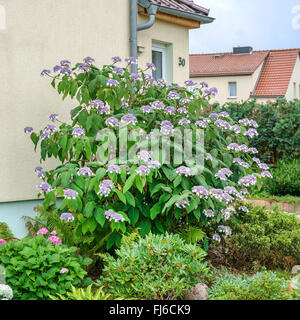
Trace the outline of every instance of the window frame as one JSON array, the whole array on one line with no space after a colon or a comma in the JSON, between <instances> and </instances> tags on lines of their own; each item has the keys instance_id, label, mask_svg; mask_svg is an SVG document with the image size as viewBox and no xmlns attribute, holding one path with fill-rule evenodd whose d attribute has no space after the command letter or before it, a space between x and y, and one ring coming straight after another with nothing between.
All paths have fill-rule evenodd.
<instances>
[{"instance_id":1,"label":"window frame","mask_svg":"<svg viewBox=\"0 0 300 320\"><path fill-rule=\"evenodd\" d=\"M166 46L162 44L154 43L152 43L152 49L151 54L154 51L163 53L162 54L162 78L166 80L167 76L167 68L166 51Z\"/></svg>"},{"instance_id":2,"label":"window frame","mask_svg":"<svg viewBox=\"0 0 300 320\"><path fill-rule=\"evenodd\" d=\"M228 84L228 97L229 99L233 99L237 98L237 81L229 81ZM236 95L234 96L231 95L231 84L235 84L235 87Z\"/></svg>"}]
</instances>

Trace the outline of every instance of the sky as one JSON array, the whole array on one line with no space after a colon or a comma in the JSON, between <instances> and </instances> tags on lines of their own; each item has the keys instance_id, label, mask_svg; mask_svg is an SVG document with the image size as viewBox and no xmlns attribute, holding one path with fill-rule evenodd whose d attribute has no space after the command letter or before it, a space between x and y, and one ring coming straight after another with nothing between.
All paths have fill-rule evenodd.
<instances>
[{"instance_id":1,"label":"sky","mask_svg":"<svg viewBox=\"0 0 300 320\"><path fill-rule=\"evenodd\" d=\"M210 9L210 16L216 19L213 23L202 25L200 29L190 30L190 53L206 53L231 52L233 47L238 46L252 46L254 50L277 49L300 48L300 0L194 0L194 2L206 8Z\"/></svg>"}]
</instances>

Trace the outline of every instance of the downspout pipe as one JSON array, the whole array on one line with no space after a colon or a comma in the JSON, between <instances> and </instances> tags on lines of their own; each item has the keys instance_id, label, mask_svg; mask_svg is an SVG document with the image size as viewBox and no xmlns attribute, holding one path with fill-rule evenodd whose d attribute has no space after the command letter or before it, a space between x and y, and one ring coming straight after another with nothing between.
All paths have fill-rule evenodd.
<instances>
[{"instance_id":1,"label":"downspout pipe","mask_svg":"<svg viewBox=\"0 0 300 320\"><path fill-rule=\"evenodd\" d=\"M136 59L138 58L137 45L137 32L151 28L155 22L156 12L157 14L157 9L158 9L156 5L151 4L147 9L149 16L149 17L148 21L142 24L138 25L137 22L137 13L138 15L137 6L137 0L130 0L130 36L131 52L131 56L135 58ZM132 73L137 73L138 67L137 65L133 64L132 63L131 68Z\"/></svg>"}]
</instances>

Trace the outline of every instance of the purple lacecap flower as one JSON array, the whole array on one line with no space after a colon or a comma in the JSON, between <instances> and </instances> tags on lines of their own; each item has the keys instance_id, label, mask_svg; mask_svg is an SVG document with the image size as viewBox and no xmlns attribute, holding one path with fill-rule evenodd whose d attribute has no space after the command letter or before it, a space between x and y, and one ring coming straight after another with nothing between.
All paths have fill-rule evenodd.
<instances>
[{"instance_id":1,"label":"purple lacecap flower","mask_svg":"<svg viewBox=\"0 0 300 320\"><path fill-rule=\"evenodd\" d=\"M110 113L110 107L107 105L99 107L98 107L97 111L101 114L109 115Z\"/></svg>"},{"instance_id":2,"label":"purple lacecap flower","mask_svg":"<svg viewBox=\"0 0 300 320\"><path fill-rule=\"evenodd\" d=\"M78 128L74 128L72 134L74 137L80 138L84 136L85 136L85 130L82 128L76 127Z\"/></svg>"},{"instance_id":3,"label":"purple lacecap flower","mask_svg":"<svg viewBox=\"0 0 300 320\"><path fill-rule=\"evenodd\" d=\"M57 114L51 114L49 117L49 121L50 119L53 123L54 122L58 119L59 115Z\"/></svg>"},{"instance_id":4,"label":"purple lacecap flower","mask_svg":"<svg viewBox=\"0 0 300 320\"><path fill-rule=\"evenodd\" d=\"M250 129L244 133L244 136L250 136L248 137L252 138L256 136L258 136L258 133L256 129L250 128L252 129Z\"/></svg>"},{"instance_id":5,"label":"purple lacecap flower","mask_svg":"<svg viewBox=\"0 0 300 320\"><path fill-rule=\"evenodd\" d=\"M239 150L245 152L249 152L248 146L244 144L243 144L239 146Z\"/></svg>"},{"instance_id":6,"label":"purple lacecap flower","mask_svg":"<svg viewBox=\"0 0 300 320\"><path fill-rule=\"evenodd\" d=\"M130 167L128 165L124 164L125 165L120 165L120 168L125 168L128 175L130 172Z\"/></svg>"},{"instance_id":7,"label":"purple lacecap flower","mask_svg":"<svg viewBox=\"0 0 300 320\"><path fill-rule=\"evenodd\" d=\"M238 192L235 187L230 186L226 186L224 189L225 192L231 195L237 195L238 193Z\"/></svg>"},{"instance_id":8,"label":"purple lacecap flower","mask_svg":"<svg viewBox=\"0 0 300 320\"><path fill-rule=\"evenodd\" d=\"M231 125L226 121L219 119L215 121L215 125L220 128L223 129L231 130L229 129L231 129Z\"/></svg>"},{"instance_id":9,"label":"purple lacecap flower","mask_svg":"<svg viewBox=\"0 0 300 320\"><path fill-rule=\"evenodd\" d=\"M114 185L112 181L108 179L104 180L99 184L99 190L98 194L102 195L100 196L104 196L106 197L110 194L111 190L114 186Z\"/></svg>"},{"instance_id":10,"label":"purple lacecap flower","mask_svg":"<svg viewBox=\"0 0 300 320\"><path fill-rule=\"evenodd\" d=\"M88 56L84 58L83 61L85 64L91 64L95 62L95 60L89 56Z\"/></svg>"},{"instance_id":11,"label":"purple lacecap flower","mask_svg":"<svg viewBox=\"0 0 300 320\"><path fill-rule=\"evenodd\" d=\"M232 214L233 209L229 208L227 208L222 210L221 211L222 215L224 220L225 221L229 220Z\"/></svg>"},{"instance_id":12,"label":"purple lacecap flower","mask_svg":"<svg viewBox=\"0 0 300 320\"><path fill-rule=\"evenodd\" d=\"M134 116L130 114L126 115L125 115L121 118L121 122L125 123L127 125L132 124L130 123L135 124L136 124L137 120L138 119Z\"/></svg>"},{"instance_id":13,"label":"purple lacecap flower","mask_svg":"<svg viewBox=\"0 0 300 320\"><path fill-rule=\"evenodd\" d=\"M179 120L178 124L181 125L188 125L192 122L191 121L185 118L183 118Z\"/></svg>"},{"instance_id":14,"label":"purple lacecap flower","mask_svg":"<svg viewBox=\"0 0 300 320\"><path fill-rule=\"evenodd\" d=\"M212 155L209 153L207 153L206 156L205 160L210 161L214 160L213 159Z\"/></svg>"},{"instance_id":15,"label":"purple lacecap flower","mask_svg":"<svg viewBox=\"0 0 300 320\"><path fill-rule=\"evenodd\" d=\"M213 113L209 115L209 118L217 120L219 118L219 114L215 113Z\"/></svg>"},{"instance_id":16,"label":"purple lacecap flower","mask_svg":"<svg viewBox=\"0 0 300 320\"><path fill-rule=\"evenodd\" d=\"M137 156L139 160L146 162L150 161L151 159L151 152L149 152L145 150L140 150L142 151L138 152Z\"/></svg>"},{"instance_id":17,"label":"purple lacecap flower","mask_svg":"<svg viewBox=\"0 0 300 320\"><path fill-rule=\"evenodd\" d=\"M240 193L242 194L246 194L245 195L250 193L248 192L247 188L242 188L244 189L241 189Z\"/></svg>"},{"instance_id":18,"label":"purple lacecap flower","mask_svg":"<svg viewBox=\"0 0 300 320\"><path fill-rule=\"evenodd\" d=\"M82 167L84 168L80 168L77 173L80 176L90 176L94 175L93 171L88 167Z\"/></svg>"},{"instance_id":19,"label":"purple lacecap flower","mask_svg":"<svg viewBox=\"0 0 300 320\"><path fill-rule=\"evenodd\" d=\"M250 120L249 123L249 125L255 128L258 128L258 125L256 121L252 120Z\"/></svg>"},{"instance_id":20,"label":"purple lacecap flower","mask_svg":"<svg viewBox=\"0 0 300 320\"><path fill-rule=\"evenodd\" d=\"M191 87L196 85L196 83L195 83L191 80L187 80L183 83L187 86L191 86Z\"/></svg>"},{"instance_id":21,"label":"purple lacecap flower","mask_svg":"<svg viewBox=\"0 0 300 320\"><path fill-rule=\"evenodd\" d=\"M246 213L250 212L249 211L249 209L245 206L240 206L239 209L240 210Z\"/></svg>"},{"instance_id":22,"label":"purple lacecap flower","mask_svg":"<svg viewBox=\"0 0 300 320\"><path fill-rule=\"evenodd\" d=\"M49 232L50 231L46 228L42 228L37 231L37 235L41 234L44 235L48 234Z\"/></svg>"},{"instance_id":23,"label":"purple lacecap flower","mask_svg":"<svg viewBox=\"0 0 300 320\"><path fill-rule=\"evenodd\" d=\"M253 175L250 175L246 176L242 178L238 181L238 183L240 186L244 186L248 187L252 185L255 185L257 182L257 180L255 176Z\"/></svg>"},{"instance_id":24,"label":"purple lacecap flower","mask_svg":"<svg viewBox=\"0 0 300 320\"><path fill-rule=\"evenodd\" d=\"M233 161L233 163L241 164L243 161L239 158L234 158Z\"/></svg>"},{"instance_id":25,"label":"purple lacecap flower","mask_svg":"<svg viewBox=\"0 0 300 320\"><path fill-rule=\"evenodd\" d=\"M66 67L62 67L59 71L60 71L60 74L69 75L71 75L72 71L70 68Z\"/></svg>"},{"instance_id":26,"label":"purple lacecap flower","mask_svg":"<svg viewBox=\"0 0 300 320\"><path fill-rule=\"evenodd\" d=\"M236 197L243 201L245 200L245 198L243 194L241 193L243 192L238 192L240 193L237 193Z\"/></svg>"},{"instance_id":27,"label":"purple lacecap flower","mask_svg":"<svg viewBox=\"0 0 300 320\"><path fill-rule=\"evenodd\" d=\"M248 152L251 152L253 154L258 154L258 150L255 148L250 148L249 147Z\"/></svg>"},{"instance_id":28,"label":"purple lacecap flower","mask_svg":"<svg viewBox=\"0 0 300 320\"><path fill-rule=\"evenodd\" d=\"M53 125L49 124L44 128L43 132L45 132L43 133L48 132L49 134L53 134L58 131L57 127Z\"/></svg>"},{"instance_id":29,"label":"purple lacecap flower","mask_svg":"<svg viewBox=\"0 0 300 320\"><path fill-rule=\"evenodd\" d=\"M109 165L107 171L107 172L111 173L115 173L120 174L121 172L121 170L119 166L117 165Z\"/></svg>"},{"instance_id":30,"label":"purple lacecap flower","mask_svg":"<svg viewBox=\"0 0 300 320\"><path fill-rule=\"evenodd\" d=\"M169 107L166 107L164 111L165 113L170 115L174 115L176 110L175 107L171 106L167 106Z\"/></svg>"},{"instance_id":31,"label":"purple lacecap flower","mask_svg":"<svg viewBox=\"0 0 300 320\"><path fill-rule=\"evenodd\" d=\"M259 163L259 168L260 168L264 170L268 170L269 168L269 166L267 164L263 163Z\"/></svg>"},{"instance_id":32,"label":"purple lacecap flower","mask_svg":"<svg viewBox=\"0 0 300 320\"><path fill-rule=\"evenodd\" d=\"M221 233L222 233L226 234L224 235L227 236L231 235L231 231L230 227L221 225L218 227L218 231Z\"/></svg>"},{"instance_id":33,"label":"purple lacecap flower","mask_svg":"<svg viewBox=\"0 0 300 320\"><path fill-rule=\"evenodd\" d=\"M203 81L199 83L201 87L209 88L207 87L209 86L208 83L206 81Z\"/></svg>"},{"instance_id":34,"label":"purple lacecap flower","mask_svg":"<svg viewBox=\"0 0 300 320\"><path fill-rule=\"evenodd\" d=\"M121 214L115 213L111 208L109 211L108 209L105 213L106 218L110 221L114 220L116 222L124 222L125 220L124 216Z\"/></svg>"},{"instance_id":35,"label":"purple lacecap flower","mask_svg":"<svg viewBox=\"0 0 300 320\"><path fill-rule=\"evenodd\" d=\"M99 100L92 100L89 105L89 106L98 108L99 107L103 107L105 104L103 101Z\"/></svg>"},{"instance_id":36,"label":"purple lacecap flower","mask_svg":"<svg viewBox=\"0 0 300 320\"><path fill-rule=\"evenodd\" d=\"M223 201L223 192L224 194L223 190L214 188L212 188L209 192L210 197L216 199L220 201Z\"/></svg>"},{"instance_id":37,"label":"purple lacecap flower","mask_svg":"<svg viewBox=\"0 0 300 320\"><path fill-rule=\"evenodd\" d=\"M48 132L43 132L40 137L42 141L43 140L47 138L50 138L50 133Z\"/></svg>"},{"instance_id":38,"label":"purple lacecap flower","mask_svg":"<svg viewBox=\"0 0 300 320\"><path fill-rule=\"evenodd\" d=\"M34 170L36 173L41 171L44 169L40 166L37 166L37 168L36 166Z\"/></svg>"},{"instance_id":39,"label":"purple lacecap flower","mask_svg":"<svg viewBox=\"0 0 300 320\"><path fill-rule=\"evenodd\" d=\"M181 107L177 109L177 112L180 114L187 114L188 112L186 108L182 107Z\"/></svg>"},{"instance_id":40,"label":"purple lacecap flower","mask_svg":"<svg viewBox=\"0 0 300 320\"><path fill-rule=\"evenodd\" d=\"M190 103L190 99L186 98L182 98L181 100L180 98L179 104L182 105L186 105Z\"/></svg>"},{"instance_id":41,"label":"purple lacecap flower","mask_svg":"<svg viewBox=\"0 0 300 320\"><path fill-rule=\"evenodd\" d=\"M165 107L164 103L160 101L157 100L157 101L152 102L151 105L153 109L159 110L163 110Z\"/></svg>"},{"instance_id":42,"label":"purple lacecap flower","mask_svg":"<svg viewBox=\"0 0 300 320\"><path fill-rule=\"evenodd\" d=\"M166 120L165 120L161 122L161 132L166 135L168 135L173 132L173 125L170 121Z\"/></svg>"},{"instance_id":43,"label":"purple lacecap flower","mask_svg":"<svg viewBox=\"0 0 300 320\"><path fill-rule=\"evenodd\" d=\"M222 199L223 197L223 201L225 201L227 203L232 203L230 202L234 201L234 199L231 195L226 192L223 192Z\"/></svg>"},{"instance_id":44,"label":"purple lacecap flower","mask_svg":"<svg viewBox=\"0 0 300 320\"><path fill-rule=\"evenodd\" d=\"M142 76L140 74L136 73L131 73L130 77L132 78L130 79L137 80L142 80Z\"/></svg>"},{"instance_id":45,"label":"purple lacecap flower","mask_svg":"<svg viewBox=\"0 0 300 320\"><path fill-rule=\"evenodd\" d=\"M44 69L43 71L42 69L41 76L52 74L50 73L52 72L48 69Z\"/></svg>"},{"instance_id":46,"label":"purple lacecap flower","mask_svg":"<svg viewBox=\"0 0 300 320\"><path fill-rule=\"evenodd\" d=\"M242 161L240 164L241 166L248 169L249 167L250 169L250 165L246 162Z\"/></svg>"},{"instance_id":47,"label":"purple lacecap flower","mask_svg":"<svg viewBox=\"0 0 300 320\"><path fill-rule=\"evenodd\" d=\"M37 177L41 179L45 178L46 176L45 172L41 171L37 172Z\"/></svg>"},{"instance_id":48,"label":"purple lacecap flower","mask_svg":"<svg viewBox=\"0 0 300 320\"><path fill-rule=\"evenodd\" d=\"M122 62L122 59L118 56L114 56L113 58L112 56L113 63Z\"/></svg>"},{"instance_id":49,"label":"purple lacecap flower","mask_svg":"<svg viewBox=\"0 0 300 320\"><path fill-rule=\"evenodd\" d=\"M206 210L203 211L203 212L206 217L210 218L214 217L214 211L210 209Z\"/></svg>"},{"instance_id":50,"label":"purple lacecap flower","mask_svg":"<svg viewBox=\"0 0 300 320\"><path fill-rule=\"evenodd\" d=\"M31 127L25 127L24 129L24 133L27 134L32 132L33 130L33 128Z\"/></svg>"},{"instance_id":51,"label":"purple lacecap flower","mask_svg":"<svg viewBox=\"0 0 300 320\"><path fill-rule=\"evenodd\" d=\"M146 67L149 69L153 70L154 72L156 70L156 66L152 63L148 63L150 62L146 63Z\"/></svg>"},{"instance_id":52,"label":"purple lacecap flower","mask_svg":"<svg viewBox=\"0 0 300 320\"><path fill-rule=\"evenodd\" d=\"M219 170L215 175L215 177L220 179L224 181L226 181L228 178L229 177L233 174L233 172L227 168L223 168Z\"/></svg>"},{"instance_id":53,"label":"purple lacecap flower","mask_svg":"<svg viewBox=\"0 0 300 320\"><path fill-rule=\"evenodd\" d=\"M207 128L207 125L204 121L200 120L201 121L196 121L195 125L196 125L201 128L203 129Z\"/></svg>"},{"instance_id":54,"label":"purple lacecap flower","mask_svg":"<svg viewBox=\"0 0 300 320\"><path fill-rule=\"evenodd\" d=\"M169 91L168 97L171 99L179 99L179 94L175 91L171 91L170 93Z\"/></svg>"},{"instance_id":55,"label":"purple lacecap flower","mask_svg":"<svg viewBox=\"0 0 300 320\"><path fill-rule=\"evenodd\" d=\"M150 169L146 166L142 166L144 165L140 166L136 169L136 173L141 176L146 176L150 173Z\"/></svg>"},{"instance_id":56,"label":"purple lacecap flower","mask_svg":"<svg viewBox=\"0 0 300 320\"><path fill-rule=\"evenodd\" d=\"M151 88L155 86L157 86L158 83L157 83L155 79L151 78L152 79L148 79L147 82L147 88Z\"/></svg>"},{"instance_id":57,"label":"purple lacecap flower","mask_svg":"<svg viewBox=\"0 0 300 320\"><path fill-rule=\"evenodd\" d=\"M231 116L226 112L224 111L219 113L219 117L225 118L229 118Z\"/></svg>"},{"instance_id":58,"label":"purple lacecap flower","mask_svg":"<svg viewBox=\"0 0 300 320\"><path fill-rule=\"evenodd\" d=\"M116 67L111 71L115 74L122 75L124 74L124 69L123 68Z\"/></svg>"},{"instance_id":59,"label":"purple lacecap flower","mask_svg":"<svg viewBox=\"0 0 300 320\"><path fill-rule=\"evenodd\" d=\"M250 121L248 120L250 119L247 118L239 120L239 123L245 126L248 126Z\"/></svg>"},{"instance_id":60,"label":"purple lacecap flower","mask_svg":"<svg viewBox=\"0 0 300 320\"><path fill-rule=\"evenodd\" d=\"M71 64L72 63L68 60L62 60L60 63L61 66L65 67L69 67Z\"/></svg>"},{"instance_id":61,"label":"purple lacecap flower","mask_svg":"<svg viewBox=\"0 0 300 320\"><path fill-rule=\"evenodd\" d=\"M217 242L221 242L221 238L220 235L216 234L214 234L212 238L213 240Z\"/></svg>"},{"instance_id":62,"label":"purple lacecap flower","mask_svg":"<svg viewBox=\"0 0 300 320\"><path fill-rule=\"evenodd\" d=\"M53 71L56 72L60 71L62 67L59 65L57 65L53 67Z\"/></svg>"},{"instance_id":63,"label":"purple lacecap flower","mask_svg":"<svg viewBox=\"0 0 300 320\"><path fill-rule=\"evenodd\" d=\"M48 237L47 241L50 241L52 246L57 245L62 245L62 241L59 237L55 236L52 236Z\"/></svg>"},{"instance_id":64,"label":"purple lacecap flower","mask_svg":"<svg viewBox=\"0 0 300 320\"><path fill-rule=\"evenodd\" d=\"M166 85L166 81L163 79L157 79L157 84L161 87L162 87Z\"/></svg>"},{"instance_id":65,"label":"purple lacecap flower","mask_svg":"<svg viewBox=\"0 0 300 320\"><path fill-rule=\"evenodd\" d=\"M116 87L120 84L119 81L118 81L114 79L109 79L106 84L108 85L106 86L115 87Z\"/></svg>"},{"instance_id":66,"label":"purple lacecap flower","mask_svg":"<svg viewBox=\"0 0 300 320\"><path fill-rule=\"evenodd\" d=\"M203 121L207 124L209 124L211 121L211 119L209 118L202 118Z\"/></svg>"},{"instance_id":67,"label":"purple lacecap flower","mask_svg":"<svg viewBox=\"0 0 300 320\"><path fill-rule=\"evenodd\" d=\"M147 163L147 167L150 168L157 169L161 166L160 165L159 161L155 160L149 160Z\"/></svg>"},{"instance_id":68,"label":"purple lacecap flower","mask_svg":"<svg viewBox=\"0 0 300 320\"><path fill-rule=\"evenodd\" d=\"M190 204L188 199L183 199L185 200L182 200L175 204L176 207L184 209L185 208L189 206Z\"/></svg>"},{"instance_id":69,"label":"purple lacecap flower","mask_svg":"<svg viewBox=\"0 0 300 320\"><path fill-rule=\"evenodd\" d=\"M152 111L152 107L148 105L145 105L141 107L141 109L143 112L144 113L148 113L148 114Z\"/></svg>"},{"instance_id":70,"label":"purple lacecap flower","mask_svg":"<svg viewBox=\"0 0 300 320\"><path fill-rule=\"evenodd\" d=\"M78 70L83 72L87 72L91 70L89 69L91 69L89 65L85 63L81 63L83 64L79 64L77 67Z\"/></svg>"},{"instance_id":71,"label":"purple lacecap flower","mask_svg":"<svg viewBox=\"0 0 300 320\"><path fill-rule=\"evenodd\" d=\"M39 183L38 187L41 191L47 193L51 191L52 191L52 186L49 184L45 182L44 182L40 184Z\"/></svg>"},{"instance_id":72,"label":"purple lacecap flower","mask_svg":"<svg viewBox=\"0 0 300 320\"><path fill-rule=\"evenodd\" d=\"M258 164L262 163L261 162L259 158L254 157L252 158L253 162L254 162Z\"/></svg>"},{"instance_id":73,"label":"purple lacecap flower","mask_svg":"<svg viewBox=\"0 0 300 320\"><path fill-rule=\"evenodd\" d=\"M119 125L119 121L118 119L114 117L109 117L111 118L106 119L105 124L106 122L106 125L110 127L117 128Z\"/></svg>"},{"instance_id":74,"label":"purple lacecap flower","mask_svg":"<svg viewBox=\"0 0 300 320\"><path fill-rule=\"evenodd\" d=\"M127 102L123 101L122 102L122 107L125 108L129 106L129 104Z\"/></svg>"},{"instance_id":75,"label":"purple lacecap flower","mask_svg":"<svg viewBox=\"0 0 300 320\"><path fill-rule=\"evenodd\" d=\"M138 64L138 60L136 58L132 57L129 57L125 59L125 63L126 62L129 64Z\"/></svg>"},{"instance_id":76,"label":"purple lacecap flower","mask_svg":"<svg viewBox=\"0 0 300 320\"><path fill-rule=\"evenodd\" d=\"M191 169L187 167L183 166L180 166L180 167L176 169L176 173L181 176L183 175L187 177L192 175Z\"/></svg>"},{"instance_id":77,"label":"purple lacecap flower","mask_svg":"<svg viewBox=\"0 0 300 320\"><path fill-rule=\"evenodd\" d=\"M67 268L63 268L60 270L60 274L64 274L68 272L68 269Z\"/></svg>"},{"instance_id":78,"label":"purple lacecap flower","mask_svg":"<svg viewBox=\"0 0 300 320\"><path fill-rule=\"evenodd\" d=\"M209 195L209 193L205 187L201 186L195 186L192 188L192 192L196 194L199 198L203 198L207 199Z\"/></svg>"},{"instance_id":79,"label":"purple lacecap flower","mask_svg":"<svg viewBox=\"0 0 300 320\"><path fill-rule=\"evenodd\" d=\"M265 177L273 179L271 178L273 178L272 174L268 171L264 171L261 173L261 177L265 178Z\"/></svg>"},{"instance_id":80,"label":"purple lacecap flower","mask_svg":"<svg viewBox=\"0 0 300 320\"><path fill-rule=\"evenodd\" d=\"M213 97L215 97L218 93L218 89L215 87L213 87L209 89L209 94Z\"/></svg>"},{"instance_id":81,"label":"purple lacecap flower","mask_svg":"<svg viewBox=\"0 0 300 320\"><path fill-rule=\"evenodd\" d=\"M146 139L151 139L155 138L155 136L154 132L150 132L150 133L146 135Z\"/></svg>"},{"instance_id":82,"label":"purple lacecap flower","mask_svg":"<svg viewBox=\"0 0 300 320\"><path fill-rule=\"evenodd\" d=\"M78 192L72 189L68 189L64 190L64 198L67 199L76 199L78 195Z\"/></svg>"},{"instance_id":83,"label":"purple lacecap flower","mask_svg":"<svg viewBox=\"0 0 300 320\"><path fill-rule=\"evenodd\" d=\"M68 212L64 212L66 213L62 213L60 217L61 220L66 222L70 222L74 220L74 216L70 213Z\"/></svg>"},{"instance_id":84,"label":"purple lacecap flower","mask_svg":"<svg viewBox=\"0 0 300 320\"><path fill-rule=\"evenodd\" d=\"M237 134L241 133L241 128L237 125L233 125L232 127L231 125L231 130Z\"/></svg>"}]
</instances>

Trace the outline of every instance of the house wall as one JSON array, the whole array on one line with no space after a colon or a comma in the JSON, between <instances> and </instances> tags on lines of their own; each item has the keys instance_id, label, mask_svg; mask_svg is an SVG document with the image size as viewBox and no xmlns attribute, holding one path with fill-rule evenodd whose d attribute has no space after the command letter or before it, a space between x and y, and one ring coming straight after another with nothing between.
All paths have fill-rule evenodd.
<instances>
[{"instance_id":1,"label":"house wall","mask_svg":"<svg viewBox=\"0 0 300 320\"><path fill-rule=\"evenodd\" d=\"M62 60L67 59L74 63L80 61L87 56L93 57L99 66L110 63L112 56L118 55L124 58L130 56L130 47L129 0L87 0L0 0L0 59L1 63L0 74L1 83L0 88L0 115L1 119L0 136L1 155L0 160L0 221L9 221L9 226L20 235L10 221L16 221L23 210L25 215L32 215L33 203L23 201L36 199L37 191L36 186L40 181L34 173L35 166L39 165L39 152L35 153L29 137L24 134L24 127L31 126L37 131L49 123L49 114L58 113L63 121L69 119L70 109L74 107L74 102L68 98L63 102L57 93L50 85L50 78L40 78L41 69L50 69ZM145 46L145 52L139 56L141 68L151 59L152 40L158 40L173 44L173 61L174 69L173 73L174 81L181 82L188 78L189 67L188 62L189 41L187 28L161 21L157 21L152 29L139 32L139 45ZM42 164L45 170L55 167L58 163L53 160L49 160ZM177 60L180 55L186 58L186 64L185 68L178 67ZM146 20L141 16L140 21Z\"/></svg>"},{"instance_id":2,"label":"house wall","mask_svg":"<svg viewBox=\"0 0 300 320\"><path fill-rule=\"evenodd\" d=\"M287 100L291 100L296 99L294 98L300 99L300 58L299 54L295 65L295 66L290 82L287 92L286 96ZM294 83L296 83L295 91L294 89Z\"/></svg>"},{"instance_id":3,"label":"house wall","mask_svg":"<svg viewBox=\"0 0 300 320\"><path fill-rule=\"evenodd\" d=\"M250 98L250 93L254 90L256 83L258 79L263 66L263 62L256 70L252 75L234 76L227 76L205 77L201 77L191 78L193 81L198 83L202 81L206 81L210 87L216 87L219 92L216 97L211 99L211 103L218 102L222 105L227 102L242 102ZM237 98L229 98L229 82L237 82Z\"/></svg>"}]
</instances>

